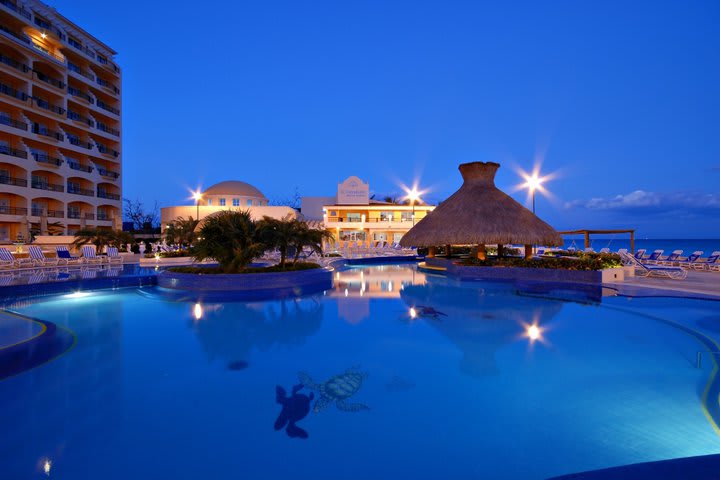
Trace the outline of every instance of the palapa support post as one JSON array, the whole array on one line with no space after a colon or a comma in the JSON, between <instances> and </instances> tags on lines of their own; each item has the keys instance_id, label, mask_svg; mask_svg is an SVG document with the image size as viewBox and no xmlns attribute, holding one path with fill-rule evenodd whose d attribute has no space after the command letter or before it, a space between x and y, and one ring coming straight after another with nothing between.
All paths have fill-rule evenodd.
<instances>
[{"instance_id":1,"label":"palapa support post","mask_svg":"<svg viewBox=\"0 0 720 480\"><path fill-rule=\"evenodd\" d=\"M526 244L524 245L525 253L525 259L528 260L532 258L533 254L533 250L532 245Z\"/></svg>"},{"instance_id":2,"label":"palapa support post","mask_svg":"<svg viewBox=\"0 0 720 480\"><path fill-rule=\"evenodd\" d=\"M497 247L497 254L498 258L503 257L504 255L504 245L500 244L498 244Z\"/></svg>"},{"instance_id":3,"label":"palapa support post","mask_svg":"<svg viewBox=\"0 0 720 480\"><path fill-rule=\"evenodd\" d=\"M449 244L445 246L446 248L446 258L451 258L451 244L450 246Z\"/></svg>"},{"instance_id":4,"label":"palapa support post","mask_svg":"<svg viewBox=\"0 0 720 480\"><path fill-rule=\"evenodd\" d=\"M434 258L436 253L436 247L429 247L427 257L430 258Z\"/></svg>"},{"instance_id":5,"label":"palapa support post","mask_svg":"<svg viewBox=\"0 0 720 480\"><path fill-rule=\"evenodd\" d=\"M486 249L484 244L479 244L477 248L477 259L482 260L486 260Z\"/></svg>"}]
</instances>

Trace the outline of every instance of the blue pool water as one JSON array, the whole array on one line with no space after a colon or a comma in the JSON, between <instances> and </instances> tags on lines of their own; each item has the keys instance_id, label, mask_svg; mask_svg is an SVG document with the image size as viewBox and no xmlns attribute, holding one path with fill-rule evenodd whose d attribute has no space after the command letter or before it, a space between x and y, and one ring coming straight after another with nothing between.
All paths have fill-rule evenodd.
<instances>
[{"instance_id":1,"label":"blue pool water","mask_svg":"<svg viewBox=\"0 0 720 480\"><path fill-rule=\"evenodd\" d=\"M70 479L134 479L443 478L539 479L561 474L632 463L720 452L716 359L706 352L697 366L697 352L716 349L720 330L718 303L701 300L606 297L600 302L568 302L521 295L509 284L462 283L418 272L412 264L352 268L338 272L333 289L317 295L284 301L209 303L202 300L172 301L156 286L14 302L6 307L23 315L50 322L75 333L76 345L53 361L0 382L0 477L11 479L49 478ZM273 428L284 407L286 420L307 434L306 440L287 424ZM292 391L301 379L318 388ZM329 405L317 413L311 410L323 396ZM310 411L303 410L312 391Z\"/></svg>"}]
</instances>

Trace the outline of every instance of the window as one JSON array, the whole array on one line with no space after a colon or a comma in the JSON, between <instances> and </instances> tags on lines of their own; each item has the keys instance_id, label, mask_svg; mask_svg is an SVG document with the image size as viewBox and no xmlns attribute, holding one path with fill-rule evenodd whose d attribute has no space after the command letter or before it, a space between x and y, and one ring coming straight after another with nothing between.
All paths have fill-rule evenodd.
<instances>
[{"instance_id":1,"label":"window","mask_svg":"<svg viewBox=\"0 0 720 480\"><path fill-rule=\"evenodd\" d=\"M246 206L252 206L252 200L248 199L247 201L246 199Z\"/></svg>"},{"instance_id":2,"label":"window","mask_svg":"<svg viewBox=\"0 0 720 480\"><path fill-rule=\"evenodd\" d=\"M404 211L402 212L401 213L401 221L412 221L413 219L413 213L408 211Z\"/></svg>"},{"instance_id":3,"label":"window","mask_svg":"<svg viewBox=\"0 0 720 480\"><path fill-rule=\"evenodd\" d=\"M220 198L219 201L219 206L226 206L226 199L224 198Z\"/></svg>"},{"instance_id":4,"label":"window","mask_svg":"<svg viewBox=\"0 0 720 480\"><path fill-rule=\"evenodd\" d=\"M210 206L212 206L212 199L208 199L207 201L207 205Z\"/></svg>"},{"instance_id":5,"label":"window","mask_svg":"<svg viewBox=\"0 0 720 480\"><path fill-rule=\"evenodd\" d=\"M347 213L347 221L350 222L361 222L361 214L359 213Z\"/></svg>"},{"instance_id":6,"label":"window","mask_svg":"<svg viewBox=\"0 0 720 480\"><path fill-rule=\"evenodd\" d=\"M329 216L336 217L337 215L337 211L332 210L329 212Z\"/></svg>"},{"instance_id":7,"label":"window","mask_svg":"<svg viewBox=\"0 0 720 480\"><path fill-rule=\"evenodd\" d=\"M382 221L393 221L393 212L391 211L381 211L379 215L379 220Z\"/></svg>"},{"instance_id":8,"label":"window","mask_svg":"<svg viewBox=\"0 0 720 480\"><path fill-rule=\"evenodd\" d=\"M232 206L235 207L239 207L240 205L240 199L236 198L233 198L232 201Z\"/></svg>"}]
</instances>

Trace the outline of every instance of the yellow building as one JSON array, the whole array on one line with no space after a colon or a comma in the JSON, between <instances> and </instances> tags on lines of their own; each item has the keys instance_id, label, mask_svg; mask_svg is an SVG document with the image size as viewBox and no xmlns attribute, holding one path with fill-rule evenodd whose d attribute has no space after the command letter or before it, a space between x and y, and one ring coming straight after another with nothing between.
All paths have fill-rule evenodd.
<instances>
[{"instance_id":1,"label":"yellow building","mask_svg":"<svg viewBox=\"0 0 720 480\"><path fill-rule=\"evenodd\" d=\"M249 211L254 220L260 219L264 216L280 219L287 217L296 218L298 212L292 208L284 206L268 206L268 200L262 192L254 186L242 181L225 181L214 185L201 192L195 205L161 207L161 228L164 233L167 225L180 217L187 219L192 218L201 220L211 214L224 210Z\"/></svg>"},{"instance_id":2,"label":"yellow building","mask_svg":"<svg viewBox=\"0 0 720 480\"><path fill-rule=\"evenodd\" d=\"M41 224L45 216L50 224L58 224L64 233L70 234L82 227L118 228L121 224L121 71L112 59L116 52L61 15L54 9L36 0L1 0L0 5L0 243L27 239L28 225Z\"/></svg>"},{"instance_id":3,"label":"yellow building","mask_svg":"<svg viewBox=\"0 0 720 480\"><path fill-rule=\"evenodd\" d=\"M423 204L397 204L370 199L369 185L354 175L339 184L335 197L303 197L301 211L304 217L311 220L322 220L325 228L333 233L337 241L355 241L396 243L411 228L429 212L433 210L434 206Z\"/></svg>"}]
</instances>

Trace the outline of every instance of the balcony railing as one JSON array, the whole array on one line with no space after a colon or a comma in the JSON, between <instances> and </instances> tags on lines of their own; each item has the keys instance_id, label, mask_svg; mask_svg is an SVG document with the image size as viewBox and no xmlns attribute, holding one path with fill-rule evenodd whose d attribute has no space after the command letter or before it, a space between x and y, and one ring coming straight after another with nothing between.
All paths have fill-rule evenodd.
<instances>
[{"instance_id":1,"label":"balcony railing","mask_svg":"<svg viewBox=\"0 0 720 480\"><path fill-rule=\"evenodd\" d=\"M115 179L119 178L119 173L112 171L106 169L101 167L97 167L98 173L102 176L109 177Z\"/></svg>"},{"instance_id":2,"label":"balcony railing","mask_svg":"<svg viewBox=\"0 0 720 480\"><path fill-rule=\"evenodd\" d=\"M17 99L22 101L26 101L28 99L28 95L25 93L15 89L6 84L0 83L0 93Z\"/></svg>"},{"instance_id":3,"label":"balcony railing","mask_svg":"<svg viewBox=\"0 0 720 480\"><path fill-rule=\"evenodd\" d=\"M21 36L21 35L11 30L4 25L0 24L0 32L3 32L7 36L14 40L21 42L27 45L32 44L29 38L25 36Z\"/></svg>"},{"instance_id":4,"label":"balcony railing","mask_svg":"<svg viewBox=\"0 0 720 480\"><path fill-rule=\"evenodd\" d=\"M72 136L73 137L69 136L67 138L69 143L76 146L82 147L88 149L92 149L92 144L79 139L79 138Z\"/></svg>"},{"instance_id":5,"label":"balcony railing","mask_svg":"<svg viewBox=\"0 0 720 480\"><path fill-rule=\"evenodd\" d=\"M9 0L0 0L0 4L1 4L10 10L19 14L29 20L31 19L31 12L26 9L22 6L18 6Z\"/></svg>"},{"instance_id":6,"label":"balcony railing","mask_svg":"<svg viewBox=\"0 0 720 480\"><path fill-rule=\"evenodd\" d=\"M100 152L107 155L110 155L116 158L119 156L119 152L106 146L103 144L96 142L97 147Z\"/></svg>"},{"instance_id":7,"label":"balcony railing","mask_svg":"<svg viewBox=\"0 0 720 480\"><path fill-rule=\"evenodd\" d=\"M85 213L84 216L85 219L88 220L94 220L95 218L95 214L91 213Z\"/></svg>"},{"instance_id":8,"label":"balcony railing","mask_svg":"<svg viewBox=\"0 0 720 480\"><path fill-rule=\"evenodd\" d=\"M95 78L91 73L83 71L80 67L74 64L70 63L68 63L68 70L78 74L91 81L95 81Z\"/></svg>"},{"instance_id":9,"label":"balcony railing","mask_svg":"<svg viewBox=\"0 0 720 480\"><path fill-rule=\"evenodd\" d=\"M111 127L108 126L100 122L96 122L96 128L101 131L111 134L111 135L119 137L120 135L120 131Z\"/></svg>"},{"instance_id":10,"label":"balcony railing","mask_svg":"<svg viewBox=\"0 0 720 480\"><path fill-rule=\"evenodd\" d=\"M28 124L17 120L15 120L8 116L0 113L0 124L1 124L27 131L28 127Z\"/></svg>"},{"instance_id":11,"label":"balcony railing","mask_svg":"<svg viewBox=\"0 0 720 480\"><path fill-rule=\"evenodd\" d=\"M51 138L61 141L65 138L62 133L43 127L35 123L32 128L33 133Z\"/></svg>"},{"instance_id":12,"label":"balcony railing","mask_svg":"<svg viewBox=\"0 0 720 480\"><path fill-rule=\"evenodd\" d=\"M97 195L98 198L102 198L114 200L120 200L120 195L106 192L98 190Z\"/></svg>"},{"instance_id":13,"label":"balcony railing","mask_svg":"<svg viewBox=\"0 0 720 480\"><path fill-rule=\"evenodd\" d=\"M35 160L40 163L44 163L56 166L60 166L63 161L58 158L52 157L44 153L39 153L33 152L32 154Z\"/></svg>"},{"instance_id":14,"label":"balcony railing","mask_svg":"<svg viewBox=\"0 0 720 480\"><path fill-rule=\"evenodd\" d=\"M94 103L94 100L92 96L85 92L76 88L68 86L68 93L72 96L84 99L86 101L92 104Z\"/></svg>"},{"instance_id":15,"label":"balcony railing","mask_svg":"<svg viewBox=\"0 0 720 480\"><path fill-rule=\"evenodd\" d=\"M45 216L52 218L64 218L64 212L61 210L49 210L45 211ZM32 208L31 213L32 216L42 216L44 210L39 208Z\"/></svg>"},{"instance_id":16,"label":"balcony railing","mask_svg":"<svg viewBox=\"0 0 720 480\"><path fill-rule=\"evenodd\" d=\"M26 179L7 176L5 175L0 175L0 184L22 187L27 187L27 181Z\"/></svg>"},{"instance_id":17,"label":"balcony railing","mask_svg":"<svg viewBox=\"0 0 720 480\"><path fill-rule=\"evenodd\" d=\"M110 112L116 115L120 115L120 110L116 108L106 104L99 99L97 101L97 106L100 108Z\"/></svg>"},{"instance_id":18,"label":"balcony railing","mask_svg":"<svg viewBox=\"0 0 720 480\"><path fill-rule=\"evenodd\" d=\"M32 181L30 186L34 189L38 189L51 191L58 192L64 192L64 186L57 184L51 184L47 182Z\"/></svg>"},{"instance_id":19,"label":"balcony railing","mask_svg":"<svg viewBox=\"0 0 720 480\"><path fill-rule=\"evenodd\" d=\"M43 99L38 97L32 97L38 107L49 111L59 115L65 115L65 109L59 106L54 105Z\"/></svg>"},{"instance_id":20,"label":"balcony railing","mask_svg":"<svg viewBox=\"0 0 720 480\"><path fill-rule=\"evenodd\" d=\"M37 50L51 57L61 63L65 63L65 57L61 55L57 54L34 42L31 42L31 45Z\"/></svg>"},{"instance_id":21,"label":"balcony railing","mask_svg":"<svg viewBox=\"0 0 720 480\"><path fill-rule=\"evenodd\" d=\"M119 89L109 82L99 77L96 77L96 83L101 86L107 89L112 91L116 94L119 94Z\"/></svg>"},{"instance_id":22,"label":"balcony railing","mask_svg":"<svg viewBox=\"0 0 720 480\"><path fill-rule=\"evenodd\" d=\"M103 212L98 212L97 217L98 221L99 220L107 221L112 219L111 215L107 213Z\"/></svg>"},{"instance_id":23,"label":"balcony railing","mask_svg":"<svg viewBox=\"0 0 720 480\"><path fill-rule=\"evenodd\" d=\"M65 89L65 83L57 79L51 77L43 73L36 70L33 70L37 78L41 81L51 85L59 89Z\"/></svg>"},{"instance_id":24,"label":"balcony railing","mask_svg":"<svg viewBox=\"0 0 720 480\"><path fill-rule=\"evenodd\" d=\"M5 55L0 54L0 62L13 68L21 72L26 73L31 69L27 65Z\"/></svg>"},{"instance_id":25,"label":"balcony railing","mask_svg":"<svg viewBox=\"0 0 720 480\"><path fill-rule=\"evenodd\" d=\"M72 162L68 161L68 165L71 169L79 171L83 171L89 173L93 172L93 168L92 166L88 166L82 165L76 162Z\"/></svg>"},{"instance_id":26,"label":"balcony railing","mask_svg":"<svg viewBox=\"0 0 720 480\"><path fill-rule=\"evenodd\" d=\"M95 123L91 119L71 110L67 110L67 118L76 121L89 125L90 127L94 127Z\"/></svg>"},{"instance_id":27,"label":"balcony railing","mask_svg":"<svg viewBox=\"0 0 720 480\"><path fill-rule=\"evenodd\" d=\"M4 145L0 144L0 154L3 154L13 156L19 158L27 159L27 152L24 150L17 149Z\"/></svg>"},{"instance_id":28,"label":"balcony railing","mask_svg":"<svg viewBox=\"0 0 720 480\"><path fill-rule=\"evenodd\" d=\"M27 208L21 207L15 207L3 205L0 205L0 214L11 215L27 215Z\"/></svg>"},{"instance_id":29,"label":"balcony railing","mask_svg":"<svg viewBox=\"0 0 720 480\"><path fill-rule=\"evenodd\" d=\"M95 195L93 190L89 189L85 189L78 187L70 185L68 185L67 189L67 193L80 195L94 197Z\"/></svg>"}]
</instances>

